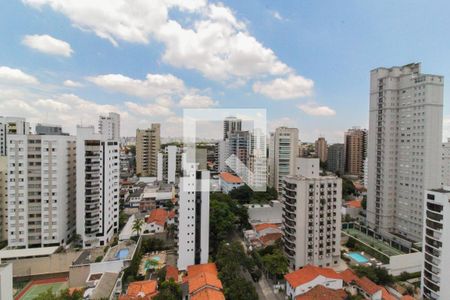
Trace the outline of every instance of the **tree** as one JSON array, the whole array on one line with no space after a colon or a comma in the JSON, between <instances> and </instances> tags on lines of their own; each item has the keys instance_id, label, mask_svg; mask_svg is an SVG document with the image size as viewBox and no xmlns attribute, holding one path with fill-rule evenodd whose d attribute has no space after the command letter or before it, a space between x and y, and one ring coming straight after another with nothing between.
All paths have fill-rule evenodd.
<instances>
[{"instance_id":1,"label":"tree","mask_svg":"<svg viewBox=\"0 0 450 300\"><path fill-rule=\"evenodd\" d=\"M128 220L129 216L122 211L120 211L119 214L119 229L122 229L124 227Z\"/></svg>"},{"instance_id":2,"label":"tree","mask_svg":"<svg viewBox=\"0 0 450 300\"><path fill-rule=\"evenodd\" d=\"M265 269L270 276L273 277L277 279L281 279L288 271L288 264L289 266L288 260L283 254L280 250L277 249L273 254L268 254L262 257L262 262Z\"/></svg>"},{"instance_id":3,"label":"tree","mask_svg":"<svg viewBox=\"0 0 450 300\"><path fill-rule=\"evenodd\" d=\"M235 276L224 288L224 292L226 299L239 300L258 300L258 295L256 292L255 288L251 282L247 280L240 276Z\"/></svg>"},{"instance_id":4,"label":"tree","mask_svg":"<svg viewBox=\"0 0 450 300\"><path fill-rule=\"evenodd\" d=\"M182 294L181 287L172 279L168 280L170 281L165 281L160 284L159 288L159 292L157 296L152 299L154 300L178 300L182 298Z\"/></svg>"},{"instance_id":5,"label":"tree","mask_svg":"<svg viewBox=\"0 0 450 300\"><path fill-rule=\"evenodd\" d=\"M233 231L236 217L233 213L229 207L226 202L221 202L213 198L210 201L210 244L213 251L217 250L219 243L227 237Z\"/></svg>"},{"instance_id":6,"label":"tree","mask_svg":"<svg viewBox=\"0 0 450 300\"><path fill-rule=\"evenodd\" d=\"M393 276L389 274L387 270L384 268L380 268L373 266L365 267L367 266L356 266L355 269L356 274L360 277L366 276L367 277L371 280L377 284L382 285L386 285L391 284L395 281Z\"/></svg>"},{"instance_id":7,"label":"tree","mask_svg":"<svg viewBox=\"0 0 450 300\"><path fill-rule=\"evenodd\" d=\"M167 231L167 236L170 237L174 237L175 233L177 229L177 226L174 224L169 224L166 229Z\"/></svg>"},{"instance_id":8,"label":"tree","mask_svg":"<svg viewBox=\"0 0 450 300\"><path fill-rule=\"evenodd\" d=\"M242 204L244 204L249 203L253 193L252 189L248 186L246 185L244 185L230 191L229 195L232 199L236 199Z\"/></svg>"},{"instance_id":9,"label":"tree","mask_svg":"<svg viewBox=\"0 0 450 300\"><path fill-rule=\"evenodd\" d=\"M348 179L344 178L342 178L342 197L345 199L349 197L351 195L355 195L357 192L354 186L352 181Z\"/></svg>"},{"instance_id":10,"label":"tree","mask_svg":"<svg viewBox=\"0 0 450 300\"><path fill-rule=\"evenodd\" d=\"M57 295L53 293L51 287L44 292L41 293L36 297L33 299L42 300L82 300L83 298L83 294L81 290L76 290L71 293L70 293L68 289L63 290L58 294Z\"/></svg>"},{"instance_id":11,"label":"tree","mask_svg":"<svg viewBox=\"0 0 450 300\"><path fill-rule=\"evenodd\" d=\"M133 222L133 224L132 229L134 233L135 231L137 235L140 235L141 232L144 224L144 220L142 219L136 218Z\"/></svg>"}]
</instances>

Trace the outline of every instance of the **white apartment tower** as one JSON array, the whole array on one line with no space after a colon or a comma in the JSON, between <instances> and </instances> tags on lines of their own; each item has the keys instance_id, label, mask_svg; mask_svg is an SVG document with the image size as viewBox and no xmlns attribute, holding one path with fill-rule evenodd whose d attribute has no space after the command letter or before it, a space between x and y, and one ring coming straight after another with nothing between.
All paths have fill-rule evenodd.
<instances>
[{"instance_id":1,"label":"white apartment tower","mask_svg":"<svg viewBox=\"0 0 450 300\"><path fill-rule=\"evenodd\" d=\"M422 74L419 62L400 67L380 68L371 71L370 88L370 110L368 156L368 186L367 219L369 226L379 233L384 234L390 233L415 241L422 240L423 208L424 190L440 186L441 180L441 160L442 119L443 109L443 87L444 81L443 76Z\"/></svg>"},{"instance_id":2,"label":"white apartment tower","mask_svg":"<svg viewBox=\"0 0 450 300\"><path fill-rule=\"evenodd\" d=\"M423 299L450 299L450 286L448 285L450 276L450 206L450 187L446 186L442 188L425 191L424 208L424 222L423 247L424 261L421 282L422 293Z\"/></svg>"},{"instance_id":3,"label":"white apartment tower","mask_svg":"<svg viewBox=\"0 0 450 300\"><path fill-rule=\"evenodd\" d=\"M450 138L448 138L447 142L443 143L442 144L442 178L441 185L446 186L450 186Z\"/></svg>"},{"instance_id":4,"label":"white apartment tower","mask_svg":"<svg viewBox=\"0 0 450 300\"><path fill-rule=\"evenodd\" d=\"M7 187L8 195L8 246L13 247L24 248L66 245L73 234L75 229L76 175L76 145L74 136L54 135L33 135L8 135L8 159L7 163L8 173Z\"/></svg>"},{"instance_id":5,"label":"white apartment tower","mask_svg":"<svg viewBox=\"0 0 450 300\"><path fill-rule=\"evenodd\" d=\"M176 183L181 174L182 170L182 165L183 153L182 149L174 145L170 145L161 150L158 154L158 167L157 180L167 183Z\"/></svg>"},{"instance_id":6,"label":"white apartment tower","mask_svg":"<svg viewBox=\"0 0 450 300\"><path fill-rule=\"evenodd\" d=\"M94 127L82 127L78 126L76 143L77 163L76 181L77 183L77 203L76 207L77 215L76 231L81 237L84 249L106 245L118 229L119 213L119 141L106 139L103 135L94 133Z\"/></svg>"},{"instance_id":7,"label":"white apartment tower","mask_svg":"<svg viewBox=\"0 0 450 300\"><path fill-rule=\"evenodd\" d=\"M296 128L279 127L270 135L269 152L268 174L269 178L268 182L270 186L281 192L283 178L288 175L293 175L295 172L296 159L298 155L298 129Z\"/></svg>"},{"instance_id":8,"label":"white apartment tower","mask_svg":"<svg viewBox=\"0 0 450 300\"><path fill-rule=\"evenodd\" d=\"M341 194L342 186L342 180L335 176L320 176L320 163L318 158L298 158L296 175L285 176L282 193L283 203L283 235L284 249L293 270L309 264L325 267L335 266L339 263L340 257L341 217L340 211L342 198Z\"/></svg>"},{"instance_id":9,"label":"white apartment tower","mask_svg":"<svg viewBox=\"0 0 450 300\"><path fill-rule=\"evenodd\" d=\"M106 116L99 116L98 127L98 132L103 135L106 139L113 140L120 140L120 114L112 112L111 112Z\"/></svg>"},{"instance_id":10,"label":"white apartment tower","mask_svg":"<svg viewBox=\"0 0 450 300\"><path fill-rule=\"evenodd\" d=\"M4 117L0 116L0 156L7 156L7 139L8 135L21 134L30 134L30 125L24 118L14 117Z\"/></svg>"},{"instance_id":11,"label":"white apartment tower","mask_svg":"<svg viewBox=\"0 0 450 300\"><path fill-rule=\"evenodd\" d=\"M180 178L179 191L178 212L178 254L177 267L181 270L186 270L189 265L208 263L209 247L209 235L210 179L209 171L196 171L195 163L186 163L184 169L184 176Z\"/></svg>"}]
</instances>

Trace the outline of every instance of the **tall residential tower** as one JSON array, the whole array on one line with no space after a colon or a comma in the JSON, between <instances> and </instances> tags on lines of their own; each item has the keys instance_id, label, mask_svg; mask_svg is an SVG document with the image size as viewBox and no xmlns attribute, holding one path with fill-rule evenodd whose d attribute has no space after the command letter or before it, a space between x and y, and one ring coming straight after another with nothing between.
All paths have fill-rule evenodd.
<instances>
[{"instance_id":1,"label":"tall residential tower","mask_svg":"<svg viewBox=\"0 0 450 300\"><path fill-rule=\"evenodd\" d=\"M139 176L145 176L157 177L157 170L158 154L160 150L161 141L160 140L160 123L151 124L151 128L145 129L136 129L136 174Z\"/></svg>"}]
</instances>

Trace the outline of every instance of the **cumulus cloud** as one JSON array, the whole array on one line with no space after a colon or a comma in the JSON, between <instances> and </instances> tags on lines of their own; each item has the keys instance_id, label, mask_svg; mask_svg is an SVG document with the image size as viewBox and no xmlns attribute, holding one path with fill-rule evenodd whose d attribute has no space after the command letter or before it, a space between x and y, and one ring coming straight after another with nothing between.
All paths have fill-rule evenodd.
<instances>
[{"instance_id":1,"label":"cumulus cloud","mask_svg":"<svg viewBox=\"0 0 450 300\"><path fill-rule=\"evenodd\" d=\"M281 76L293 72L285 63L281 62L272 50L266 47L250 34L245 23L237 19L233 11L222 4L209 3L205 0L187 1L176 0L144 1L135 1L131 4L126 0L111 0L106 2L102 0L81 1L61 0L22 0L27 4L36 8L40 8L46 5L68 17L74 26L86 31L90 31L116 45L121 41L146 44L155 40L164 44L163 60L171 65L199 71L206 77L215 80L223 80L240 78L251 79L269 75ZM191 22L179 22L168 14L173 8L187 13L190 18Z\"/></svg>"},{"instance_id":2,"label":"cumulus cloud","mask_svg":"<svg viewBox=\"0 0 450 300\"><path fill-rule=\"evenodd\" d=\"M157 104L154 104L140 105L136 103L127 101L126 103L125 101L125 106L132 112L139 115L143 115L152 117L161 116L170 116L174 115L174 111L173 113L168 107Z\"/></svg>"},{"instance_id":3,"label":"cumulus cloud","mask_svg":"<svg viewBox=\"0 0 450 300\"><path fill-rule=\"evenodd\" d=\"M52 55L56 55L60 56L69 57L72 55L73 51L69 43L62 40L57 39L49 35L27 35L23 38L22 43L28 47L43 53Z\"/></svg>"},{"instance_id":4,"label":"cumulus cloud","mask_svg":"<svg viewBox=\"0 0 450 300\"><path fill-rule=\"evenodd\" d=\"M192 94L188 94L190 95L186 95L180 100L179 105L184 108L206 108L217 105L218 104L214 100L207 96Z\"/></svg>"},{"instance_id":5,"label":"cumulus cloud","mask_svg":"<svg viewBox=\"0 0 450 300\"><path fill-rule=\"evenodd\" d=\"M24 84L37 84L38 80L34 77L24 72L19 69L16 69L5 66L0 66L0 84L3 83Z\"/></svg>"},{"instance_id":6,"label":"cumulus cloud","mask_svg":"<svg viewBox=\"0 0 450 300\"><path fill-rule=\"evenodd\" d=\"M313 89L314 84L312 80L296 75L291 75L286 78L277 78L271 81L267 82L257 82L253 84L253 91L275 100L282 100L299 98L308 96L312 95Z\"/></svg>"},{"instance_id":7,"label":"cumulus cloud","mask_svg":"<svg viewBox=\"0 0 450 300\"><path fill-rule=\"evenodd\" d=\"M81 87L84 85L82 83L70 80L65 80L63 83L64 86L72 88Z\"/></svg>"},{"instance_id":8,"label":"cumulus cloud","mask_svg":"<svg viewBox=\"0 0 450 300\"><path fill-rule=\"evenodd\" d=\"M180 79L170 74L147 74L146 79L144 80L135 79L119 74L109 74L89 77L87 79L99 86L112 91L115 91L143 98L149 98L180 93L185 90L184 82Z\"/></svg>"},{"instance_id":9,"label":"cumulus cloud","mask_svg":"<svg viewBox=\"0 0 450 300\"><path fill-rule=\"evenodd\" d=\"M270 13L272 16L274 18L280 21L281 21L285 20L278 11L273 10L271 11L270 12Z\"/></svg>"},{"instance_id":10,"label":"cumulus cloud","mask_svg":"<svg viewBox=\"0 0 450 300\"><path fill-rule=\"evenodd\" d=\"M316 116L333 116L337 113L334 110L327 106L321 106L317 104L313 103L309 103L305 104L299 104L298 107L301 110L305 113L309 115Z\"/></svg>"}]
</instances>

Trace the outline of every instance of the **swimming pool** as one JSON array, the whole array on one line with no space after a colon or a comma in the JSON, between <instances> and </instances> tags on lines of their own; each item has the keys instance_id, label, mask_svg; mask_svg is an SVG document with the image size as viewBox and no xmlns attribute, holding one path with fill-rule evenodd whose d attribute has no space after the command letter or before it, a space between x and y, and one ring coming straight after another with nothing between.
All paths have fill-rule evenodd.
<instances>
[{"instance_id":1,"label":"swimming pool","mask_svg":"<svg viewBox=\"0 0 450 300\"><path fill-rule=\"evenodd\" d=\"M116 258L120 259L118 260L122 260L126 258L127 258L129 251L130 250L126 248L124 249L120 249L116 254Z\"/></svg>"},{"instance_id":2,"label":"swimming pool","mask_svg":"<svg viewBox=\"0 0 450 300\"><path fill-rule=\"evenodd\" d=\"M357 252L351 252L347 255L352 259L358 263L363 264L368 262L369 260L364 256Z\"/></svg>"}]
</instances>

